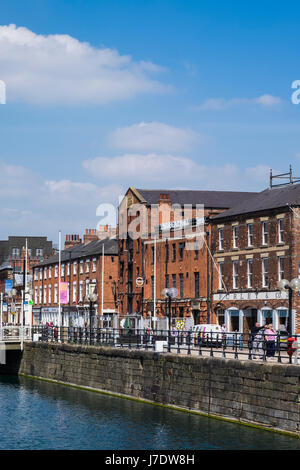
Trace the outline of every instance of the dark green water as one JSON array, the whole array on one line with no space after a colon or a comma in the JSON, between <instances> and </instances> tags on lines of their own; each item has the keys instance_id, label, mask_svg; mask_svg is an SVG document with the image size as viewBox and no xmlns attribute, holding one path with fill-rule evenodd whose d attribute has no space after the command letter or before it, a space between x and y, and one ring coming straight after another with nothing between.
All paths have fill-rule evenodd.
<instances>
[{"instance_id":1,"label":"dark green water","mask_svg":"<svg viewBox=\"0 0 300 470\"><path fill-rule=\"evenodd\" d=\"M221 421L109 396L26 378L0 377L0 450L46 450L50 449L105 450L184 450L244 450L248 449L281 450L300 450L300 443L299 439Z\"/></svg>"}]
</instances>

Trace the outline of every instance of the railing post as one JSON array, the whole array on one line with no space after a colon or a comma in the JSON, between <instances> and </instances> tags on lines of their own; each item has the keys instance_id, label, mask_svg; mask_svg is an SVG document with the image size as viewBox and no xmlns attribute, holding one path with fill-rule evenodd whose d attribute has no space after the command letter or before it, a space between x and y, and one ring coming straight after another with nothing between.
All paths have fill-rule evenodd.
<instances>
[{"instance_id":1,"label":"railing post","mask_svg":"<svg viewBox=\"0 0 300 470\"><path fill-rule=\"evenodd\" d=\"M188 331L187 336L188 347L188 351L187 354L190 355L191 355L191 333L192 332Z\"/></svg>"},{"instance_id":2,"label":"railing post","mask_svg":"<svg viewBox=\"0 0 300 470\"><path fill-rule=\"evenodd\" d=\"M263 355L263 362L267 362L266 355L266 341L264 333L263 335L262 343Z\"/></svg>"},{"instance_id":3,"label":"railing post","mask_svg":"<svg viewBox=\"0 0 300 470\"><path fill-rule=\"evenodd\" d=\"M226 333L223 333L222 340L222 357L225 358L226 358Z\"/></svg>"},{"instance_id":4,"label":"railing post","mask_svg":"<svg viewBox=\"0 0 300 470\"><path fill-rule=\"evenodd\" d=\"M180 335L178 330L177 333L177 354L180 354Z\"/></svg>"},{"instance_id":5,"label":"railing post","mask_svg":"<svg viewBox=\"0 0 300 470\"><path fill-rule=\"evenodd\" d=\"M281 357L280 339L280 333L278 333L277 336L277 341L276 339L277 344L278 356L278 363L281 363L282 362Z\"/></svg>"},{"instance_id":6,"label":"railing post","mask_svg":"<svg viewBox=\"0 0 300 470\"><path fill-rule=\"evenodd\" d=\"M234 334L234 344L235 354L234 358L237 359L238 359L238 335L237 337L238 333L236 331Z\"/></svg>"},{"instance_id":7,"label":"railing post","mask_svg":"<svg viewBox=\"0 0 300 470\"><path fill-rule=\"evenodd\" d=\"M212 342L213 338L213 334L211 330L210 335L210 356L213 357L214 357L213 348L213 340Z\"/></svg>"},{"instance_id":8,"label":"railing post","mask_svg":"<svg viewBox=\"0 0 300 470\"><path fill-rule=\"evenodd\" d=\"M198 341L199 353L198 351L199 356L202 356L202 348L201 350L202 342L202 338L200 337L200 333L198 333Z\"/></svg>"},{"instance_id":9,"label":"railing post","mask_svg":"<svg viewBox=\"0 0 300 470\"><path fill-rule=\"evenodd\" d=\"M248 360L252 360L253 359L252 355L253 356L252 352L253 350L253 346L254 336L253 338L251 332L248 340L248 349L249 351L248 356Z\"/></svg>"}]
</instances>

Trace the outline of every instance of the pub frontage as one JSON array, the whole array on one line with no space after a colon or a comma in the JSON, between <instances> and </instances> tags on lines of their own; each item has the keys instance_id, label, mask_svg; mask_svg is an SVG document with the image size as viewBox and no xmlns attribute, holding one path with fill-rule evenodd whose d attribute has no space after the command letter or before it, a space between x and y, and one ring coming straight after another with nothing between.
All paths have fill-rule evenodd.
<instances>
[{"instance_id":1,"label":"pub frontage","mask_svg":"<svg viewBox=\"0 0 300 470\"><path fill-rule=\"evenodd\" d=\"M213 287L212 298L214 319L217 323L226 325L227 331L249 332L256 322L262 325L271 323L276 330L286 330L294 334L300 332L300 299L299 295L300 237L300 184L290 184L272 187L257 194L233 208L212 218L212 240L213 266L212 279Z\"/></svg>"}]
</instances>

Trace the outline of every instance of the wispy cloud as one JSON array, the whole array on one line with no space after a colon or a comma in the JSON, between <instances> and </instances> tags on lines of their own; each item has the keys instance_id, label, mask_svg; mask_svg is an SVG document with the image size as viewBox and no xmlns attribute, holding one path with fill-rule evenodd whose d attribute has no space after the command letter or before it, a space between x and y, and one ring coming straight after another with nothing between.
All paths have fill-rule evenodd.
<instances>
[{"instance_id":1,"label":"wispy cloud","mask_svg":"<svg viewBox=\"0 0 300 470\"><path fill-rule=\"evenodd\" d=\"M142 122L130 126L119 128L112 132L108 137L109 143L113 148L129 151L142 152L176 152L189 152L195 147L196 143L203 141L206 137L198 134L190 129L185 129L172 126L159 122Z\"/></svg>"},{"instance_id":2,"label":"wispy cloud","mask_svg":"<svg viewBox=\"0 0 300 470\"><path fill-rule=\"evenodd\" d=\"M222 110L230 108L235 106L250 105L256 105L265 108L272 108L281 105L284 101L280 98L269 94L265 94L255 98L234 98L230 99L218 98L214 98L208 99L198 106L193 107L194 110Z\"/></svg>"},{"instance_id":3,"label":"wispy cloud","mask_svg":"<svg viewBox=\"0 0 300 470\"><path fill-rule=\"evenodd\" d=\"M256 167L243 169L233 164L210 165L198 163L190 158L168 154L149 153L147 154L126 154L113 157L100 157L84 161L83 166L90 176L101 184L112 180L127 189L128 186L149 187L187 188L194 189L227 190L247 190L249 191L263 189L268 185L267 167L260 165Z\"/></svg>"},{"instance_id":4,"label":"wispy cloud","mask_svg":"<svg viewBox=\"0 0 300 470\"><path fill-rule=\"evenodd\" d=\"M96 211L99 205L107 203L116 205L119 197L130 186L157 188L227 190L259 191L268 186L268 168L263 165L243 169L233 164L210 165L198 163L190 158L168 154L147 153L149 154L126 154L110 158L100 157L84 161L83 166L86 173L83 179L88 181L76 181L64 178L53 180L43 179L40 175L24 167L16 167L0 161L0 216L9 223L9 230L10 234L47 235L52 238L56 237L59 229L66 233L83 233L86 227L95 227L99 221ZM0 227L0 236L7 237L7 228L4 223Z\"/></svg>"}]
</instances>

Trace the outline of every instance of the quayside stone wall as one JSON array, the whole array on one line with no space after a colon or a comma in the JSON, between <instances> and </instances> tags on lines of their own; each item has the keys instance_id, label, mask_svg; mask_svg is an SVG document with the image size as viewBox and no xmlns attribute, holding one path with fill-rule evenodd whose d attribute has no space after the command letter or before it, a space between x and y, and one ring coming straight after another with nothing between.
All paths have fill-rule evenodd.
<instances>
[{"instance_id":1,"label":"quayside stone wall","mask_svg":"<svg viewBox=\"0 0 300 470\"><path fill-rule=\"evenodd\" d=\"M294 365L272 364L207 357L160 354L148 351L62 344L32 343L25 343L19 373L23 375L28 375L96 389L189 410L205 414L300 435L299 417L300 419L300 366Z\"/></svg>"}]
</instances>

